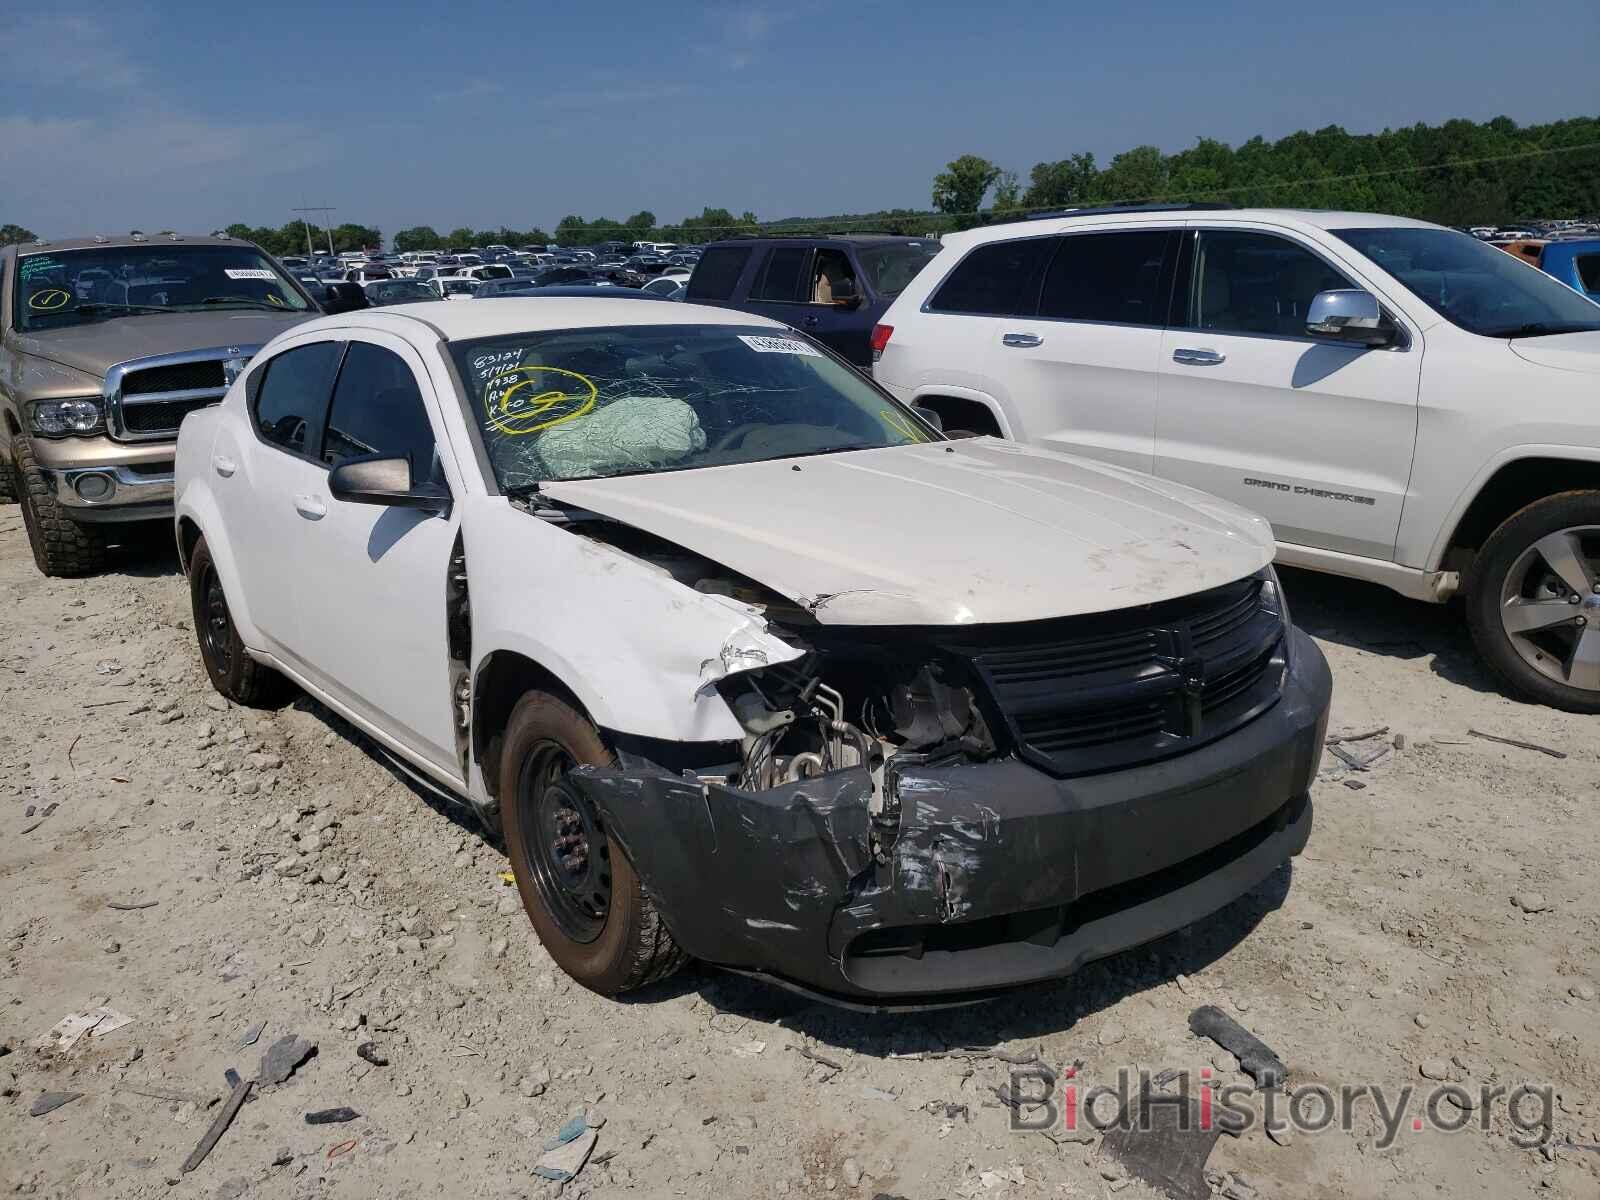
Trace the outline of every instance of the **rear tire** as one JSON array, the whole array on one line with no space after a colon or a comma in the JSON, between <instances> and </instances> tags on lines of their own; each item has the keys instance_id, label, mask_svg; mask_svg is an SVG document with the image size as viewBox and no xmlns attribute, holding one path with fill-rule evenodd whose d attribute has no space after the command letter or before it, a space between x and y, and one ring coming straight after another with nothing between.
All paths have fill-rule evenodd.
<instances>
[{"instance_id":1,"label":"rear tire","mask_svg":"<svg viewBox=\"0 0 1600 1200\"><path fill-rule=\"evenodd\" d=\"M1565 492L1536 501L1509 517L1490 535L1477 554L1465 582L1467 617L1474 643L1485 661L1512 689L1537 702L1575 713L1600 713L1600 539L1600 490Z\"/></svg>"},{"instance_id":2,"label":"rear tire","mask_svg":"<svg viewBox=\"0 0 1600 1200\"><path fill-rule=\"evenodd\" d=\"M72 519L58 502L50 485L38 467L27 439L20 436L13 441L10 474L16 488L31 549L38 569L48 577L74 577L94 573L104 569L107 543L99 529L83 525Z\"/></svg>"},{"instance_id":3,"label":"rear tire","mask_svg":"<svg viewBox=\"0 0 1600 1200\"><path fill-rule=\"evenodd\" d=\"M193 622L202 661L209 679L220 694L238 704L253 707L268 707L281 699L286 690L286 681L276 672L250 658L232 619L217 571L206 541L202 535L189 554L189 577Z\"/></svg>"},{"instance_id":4,"label":"rear tire","mask_svg":"<svg viewBox=\"0 0 1600 1200\"><path fill-rule=\"evenodd\" d=\"M574 765L613 766L616 760L593 724L564 700L543 692L531 691L522 696L511 713L500 752L501 817L507 850L524 907L543 945L564 972L587 989L609 997L667 977L687 961L615 840L610 837L598 812L564 779Z\"/></svg>"}]
</instances>

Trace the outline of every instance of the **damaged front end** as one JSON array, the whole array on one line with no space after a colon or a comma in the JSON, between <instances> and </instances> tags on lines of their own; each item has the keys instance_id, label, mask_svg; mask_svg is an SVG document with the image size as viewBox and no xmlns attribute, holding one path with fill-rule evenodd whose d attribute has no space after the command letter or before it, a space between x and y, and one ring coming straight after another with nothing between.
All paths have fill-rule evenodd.
<instances>
[{"instance_id":1,"label":"damaged front end","mask_svg":"<svg viewBox=\"0 0 1600 1200\"><path fill-rule=\"evenodd\" d=\"M792 661L765 664L731 643L702 670L702 689L716 689L745 732L741 742L692 748L621 742L621 769L581 769L568 780L594 803L685 951L707 962L767 975L836 1000L894 1006L938 1002L1069 973L1085 962L1160 936L1223 905L1262 881L1304 846L1310 827L1309 786L1318 763L1330 692L1327 668L1313 643L1288 625L1274 579L1265 573L1210 595L1110 616L973 629L850 628L818 624L801 606L761 597L770 631L803 651Z\"/></svg>"}]
</instances>

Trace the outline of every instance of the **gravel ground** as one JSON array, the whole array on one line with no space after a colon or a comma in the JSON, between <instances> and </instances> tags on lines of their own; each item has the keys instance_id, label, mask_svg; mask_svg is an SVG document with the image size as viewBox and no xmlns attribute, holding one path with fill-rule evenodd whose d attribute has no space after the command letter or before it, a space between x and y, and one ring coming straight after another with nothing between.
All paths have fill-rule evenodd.
<instances>
[{"instance_id":1,"label":"gravel ground","mask_svg":"<svg viewBox=\"0 0 1600 1200\"><path fill-rule=\"evenodd\" d=\"M1086 969L1069 982L936 1014L869 1016L834 1010L741 978L693 968L620 1004L573 987L540 948L502 875L506 858L453 814L431 805L339 719L303 697L274 712L236 709L214 695L198 667L184 582L160 533L120 554L107 575L73 583L38 576L13 507L0 509L0 896L0 1186L21 1195L76 1197L751 1196L1157 1196L1086 1133L1016 1131L995 1093L1013 1069L1000 1059L949 1053L976 1046L1078 1068L1077 1085L1115 1084L1119 1067L1208 1071L1215 1083L1248 1084L1231 1055L1187 1031L1190 1010L1215 1003L1268 1043L1288 1065L1290 1085L1414 1087L1413 1106L1443 1082L1552 1088L1547 1146L1523 1149L1502 1100L1478 1107L1462 1132L1404 1126L1388 1146L1373 1102L1357 1101L1349 1128L1221 1137L1209 1158L1210 1186L1233 1197L1600 1195L1600 894L1593 885L1600 778L1594 722L1503 698L1476 665L1453 613L1403 601L1380 589L1291 572L1286 579L1296 618L1318 638L1335 670L1334 732L1388 731L1347 747L1362 757L1390 748L1361 773L1326 758L1309 851L1255 893L1181 934ZM180 1169L228 1098L227 1068L254 1079L268 1046L296 1033L317 1049L284 1083L259 1086L198 1169ZM533 1174L548 1137L579 1113L596 1134L588 1164L565 1186ZM59 1051L36 1044L60 1018L106 1005L132 1019ZM1538 743L1566 758L1470 737L1469 728ZM305 1113L344 1106L360 1114L346 1123L307 1125ZM29 1110L47 1092L82 1094L43 1116Z\"/></svg>"}]
</instances>

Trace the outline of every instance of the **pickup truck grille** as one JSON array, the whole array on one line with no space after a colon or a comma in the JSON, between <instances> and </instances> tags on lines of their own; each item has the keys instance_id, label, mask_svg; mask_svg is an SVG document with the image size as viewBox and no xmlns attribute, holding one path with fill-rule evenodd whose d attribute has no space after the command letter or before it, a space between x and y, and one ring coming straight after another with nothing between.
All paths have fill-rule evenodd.
<instances>
[{"instance_id":1,"label":"pickup truck grille","mask_svg":"<svg viewBox=\"0 0 1600 1200\"><path fill-rule=\"evenodd\" d=\"M185 414L221 401L228 386L227 360L248 361L259 346L214 348L128 361L111 368L106 381L108 428L113 439L128 441L174 439Z\"/></svg>"},{"instance_id":2,"label":"pickup truck grille","mask_svg":"<svg viewBox=\"0 0 1600 1200\"><path fill-rule=\"evenodd\" d=\"M1108 770L1178 754L1225 735L1271 706L1278 698L1285 666L1282 624L1258 577L1198 594L1125 612L989 628L970 640L946 641L945 648L971 660L1021 755L1050 772L1066 776Z\"/></svg>"}]
</instances>

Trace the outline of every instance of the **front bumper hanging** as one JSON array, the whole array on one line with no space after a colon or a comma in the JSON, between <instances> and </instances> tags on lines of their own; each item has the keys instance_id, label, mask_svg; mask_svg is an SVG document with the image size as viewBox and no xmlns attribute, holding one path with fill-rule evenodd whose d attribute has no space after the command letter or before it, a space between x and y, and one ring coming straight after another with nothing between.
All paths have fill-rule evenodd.
<instances>
[{"instance_id":1,"label":"front bumper hanging","mask_svg":"<svg viewBox=\"0 0 1600 1200\"><path fill-rule=\"evenodd\" d=\"M873 860L868 780L860 769L841 770L764 792L743 791L660 770L580 770L570 778L598 807L683 949L706 962L765 974L845 1002L930 1003L1069 974L1086 963L1159 937L1222 907L1262 882L1305 846L1311 827L1310 786L1320 760L1332 687L1326 662L1312 641L1296 629L1290 670L1280 702L1235 733L1174 759L1079 778L1057 779L1016 759L898 771L899 829L885 863Z\"/></svg>"}]
</instances>

